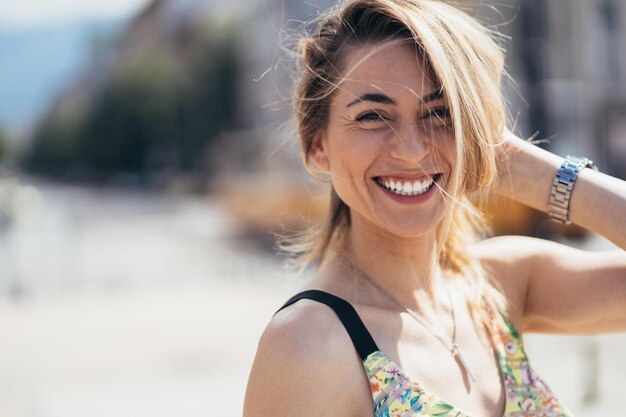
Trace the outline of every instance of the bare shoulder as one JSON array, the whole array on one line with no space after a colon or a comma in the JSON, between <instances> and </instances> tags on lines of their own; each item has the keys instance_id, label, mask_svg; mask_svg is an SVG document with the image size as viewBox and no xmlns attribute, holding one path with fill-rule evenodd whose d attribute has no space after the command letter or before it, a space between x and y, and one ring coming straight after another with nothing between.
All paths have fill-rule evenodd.
<instances>
[{"instance_id":1,"label":"bare shoulder","mask_svg":"<svg viewBox=\"0 0 626 417\"><path fill-rule=\"evenodd\" d=\"M244 417L329 416L356 416L354 404L362 394L362 384L345 382L359 382L359 377L366 381L360 359L354 348L348 335L335 313L327 306L311 300L303 299L283 309L274 316L264 331L260 339L248 382L244 404Z\"/></svg>"}]
</instances>

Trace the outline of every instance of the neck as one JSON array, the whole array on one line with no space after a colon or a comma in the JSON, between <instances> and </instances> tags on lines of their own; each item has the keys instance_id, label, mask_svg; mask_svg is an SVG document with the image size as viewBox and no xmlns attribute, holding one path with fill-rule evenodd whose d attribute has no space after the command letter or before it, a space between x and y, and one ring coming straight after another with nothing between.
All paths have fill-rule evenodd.
<instances>
[{"instance_id":1,"label":"neck","mask_svg":"<svg viewBox=\"0 0 626 417\"><path fill-rule=\"evenodd\" d=\"M409 238L400 238L396 235L392 235L379 228L370 227L360 224L362 219L354 215L348 236L348 244L342 252L355 266L374 280L392 294L404 305L414 310L423 310L427 306L433 306L441 302L442 298L441 284L442 279L436 251L436 233L434 229L422 235ZM378 291L372 288L373 292Z\"/></svg>"}]
</instances>

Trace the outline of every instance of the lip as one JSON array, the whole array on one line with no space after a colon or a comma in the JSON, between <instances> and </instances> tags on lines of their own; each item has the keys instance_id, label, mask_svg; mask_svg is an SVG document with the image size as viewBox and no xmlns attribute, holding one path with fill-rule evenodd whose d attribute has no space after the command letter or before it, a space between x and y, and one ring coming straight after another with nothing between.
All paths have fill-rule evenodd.
<instances>
[{"instance_id":1,"label":"lip","mask_svg":"<svg viewBox=\"0 0 626 417\"><path fill-rule=\"evenodd\" d=\"M419 204L423 203L430 199L437 191L438 186L441 186L441 182L443 178L443 174L437 179L436 184L431 186L429 190L421 194L414 196L405 196L396 194L383 186L377 182L375 178L379 177L374 177L373 181L378 188L382 190L383 193L393 200L399 203L408 205ZM423 174L422 176L416 178L426 178ZM409 179L415 179L412 177L403 177ZM430 174L433 176L438 174L434 174Z\"/></svg>"}]
</instances>

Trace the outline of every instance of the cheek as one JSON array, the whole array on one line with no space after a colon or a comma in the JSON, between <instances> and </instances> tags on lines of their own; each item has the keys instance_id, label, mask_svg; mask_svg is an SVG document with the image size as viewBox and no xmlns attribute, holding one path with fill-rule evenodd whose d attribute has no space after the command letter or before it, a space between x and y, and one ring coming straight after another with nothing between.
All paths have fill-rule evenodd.
<instances>
[{"instance_id":1,"label":"cheek","mask_svg":"<svg viewBox=\"0 0 626 417\"><path fill-rule=\"evenodd\" d=\"M368 190L371 185L369 177L370 169L380 155L385 150L380 148L380 141L374 141L372 135L364 135L361 133L358 138L351 135L346 135L340 140L333 142L331 150L331 174L333 187L339 196L345 203L354 208L363 204L363 200L369 192Z\"/></svg>"},{"instance_id":2,"label":"cheek","mask_svg":"<svg viewBox=\"0 0 626 417\"><path fill-rule=\"evenodd\" d=\"M456 147L456 141L453 133L448 131L444 131L437 135L434 139L434 147L439 155L445 159L448 164L455 165L456 161L457 152Z\"/></svg>"},{"instance_id":3,"label":"cheek","mask_svg":"<svg viewBox=\"0 0 626 417\"><path fill-rule=\"evenodd\" d=\"M371 165L384 149L384 141L380 138L370 132L360 132L358 135L346 133L340 137L336 137L331 148L332 162L336 171L351 171L354 175L363 174L366 169Z\"/></svg>"}]
</instances>

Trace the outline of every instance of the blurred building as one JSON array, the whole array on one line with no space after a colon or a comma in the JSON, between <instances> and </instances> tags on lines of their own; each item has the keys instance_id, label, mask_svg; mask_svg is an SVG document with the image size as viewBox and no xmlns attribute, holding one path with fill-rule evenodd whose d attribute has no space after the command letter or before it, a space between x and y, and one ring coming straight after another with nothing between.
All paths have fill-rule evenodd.
<instances>
[{"instance_id":1,"label":"blurred building","mask_svg":"<svg viewBox=\"0 0 626 417\"><path fill-rule=\"evenodd\" d=\"M626 60L623 53L626 49L626 3L621 0L507 0L482 2L477 12L484 22L509 36L507 60L507 69L514 81L505 83L505 92L518 133L526 137L536 134L536 139L548 139L547 143L540 145L559 155L584 155L594 160L602 171L626 179ZM499 234L526 234L547 237L555 233L565 233L571 236L583 236L585 231L575 226L561 227L547 220L546 215L515 203L495 198L490 209L495 232Z\"/></svg>"},{"instance_id":2,"label":"blurred building","mask_svg":"<svg viewBox=\"0 0 626 417\"><path fill-rule=\"evenodd\" d=\"M524 133L531 134L538 130L540 137L551 138L550 149L561 155L569 153L587 155L598 162L601 170L626 179L626 82L626 2L619 0L518 0L510 3L512 7L500 7L511 21L507 30L512 36L511 51L509 64L511 73L518 83L520 92L527 105L514 92L508 91L514 114L518 114Z\"/></svg>"}]
</instances>

